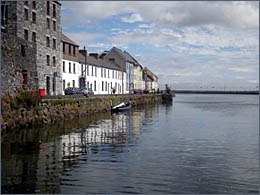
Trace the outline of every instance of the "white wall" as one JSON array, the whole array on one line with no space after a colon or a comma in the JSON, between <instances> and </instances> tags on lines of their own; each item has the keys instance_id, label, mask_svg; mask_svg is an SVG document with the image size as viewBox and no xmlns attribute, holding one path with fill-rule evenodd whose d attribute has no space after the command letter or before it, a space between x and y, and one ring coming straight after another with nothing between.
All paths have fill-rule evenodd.
<instances>
[{"instance_id":1,"label":"white wall","mask_svg":"<svg viewBox=\"0 0 260 195\"><path fill-rule=\"evenodd\" d=\"M73 82L74 80L74 85L75 87L79 87L79 76L81 75L81 71L80 64L78 62L65 60L63 58L61 67L62 77L62 94L64 94L64 79L65 81L65 88L69 87L68 86L68 83L70 83L70 87L73 87ZM63 63L65 63L65 71L64 73L63 67ZM69 71L69 64L71 64L71 68ZM75 66L75 73L74 70L74 64Z\"/></svg>"},{"instance_id":2,"label":"white wall","mask_svg":"<svg viewBox=\"0 0 260 195\"><path fill-rule=\"evenodd\" d=\"M91 86L94 93L95 94L112 94L111 84L112 82L112 87L115 87L116 85L116 94L121 94L122 92L122 82L121 75L122 75L121 71L104 68L102 67L94 66L87 64L86 79L86 86L89 88L91 88ZM103 83L103 90L102 87L102 81ZM92 67L93 69L93 75L92 72ZM96 88L95 85L95 81L96 83ZM113 77L113 73L114 71L114 75ZM102 73L100 72L103 71Z\"/></svg>"}]
</instances>

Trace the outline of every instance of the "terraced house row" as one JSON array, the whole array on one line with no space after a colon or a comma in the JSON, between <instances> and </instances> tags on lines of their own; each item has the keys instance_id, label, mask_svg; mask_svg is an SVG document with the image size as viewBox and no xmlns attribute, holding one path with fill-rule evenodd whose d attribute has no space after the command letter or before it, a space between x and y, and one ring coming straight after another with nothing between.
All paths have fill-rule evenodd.
<instances>
[{"instance_id":1,"label":"terraced house row","mask_svg":"<svg viewBox=\"0 0 260 195\"><path fill-rule=\"evenodd\" d=\"M2 56L1 60L2 88L2 93L15 93L16 89L24 89L40 91L42 95L58 95L63 94L66 87L91 88L95 94L111 94L114 92L117 94L126 94L138 90L158 90L158 77L150 71L147 67L143 67L140 63L127 52L115 47L101 53L89 53L85 48L82 48L62 32L61 21L61 4L57 1L1 1L1 38Z\"/></svg>"}]
</instances>

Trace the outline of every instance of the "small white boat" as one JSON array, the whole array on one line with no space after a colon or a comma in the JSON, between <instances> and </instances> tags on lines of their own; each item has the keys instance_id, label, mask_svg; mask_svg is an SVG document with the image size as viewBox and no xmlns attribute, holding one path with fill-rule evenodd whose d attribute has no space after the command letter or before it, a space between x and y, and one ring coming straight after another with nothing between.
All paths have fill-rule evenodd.
<instances>
[{"instance_id":1,"label":"small white boat","mask_svg":"<svg viewBox=\"0 0 260 195\"><path fill-rule=\"evenodd\" d=\"M128 110L132 107L131 106L130 102L125 103L123 102L113 107L111 107L111 111L117 112L120 111Z\"/></svg>"}]
</instances>

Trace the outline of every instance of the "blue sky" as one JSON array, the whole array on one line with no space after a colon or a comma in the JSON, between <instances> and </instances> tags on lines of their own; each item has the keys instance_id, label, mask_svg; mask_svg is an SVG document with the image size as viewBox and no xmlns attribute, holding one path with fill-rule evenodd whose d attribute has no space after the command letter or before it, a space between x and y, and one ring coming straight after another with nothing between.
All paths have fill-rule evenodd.
<instances>
[{"instance_id":1,"label":"blue sky","mask_svg":"<svg viewBox=\"0 0 260 195\"><path fill-rule=\"evenodd\" d=\"M166 83L176 89L196 89L200 88L209 89L215 88L222 89L257 89L259 81L259 2L191 2L135 1L77 1L62 1L62 28L64 33L81 46L81 49L85 45L89 53L94 52L100 53L105 50L109 50L114 46L127 51L134 57L144 66L146 66L159 76L159 87L163 88Z\"/></svg>"}]
</instances>

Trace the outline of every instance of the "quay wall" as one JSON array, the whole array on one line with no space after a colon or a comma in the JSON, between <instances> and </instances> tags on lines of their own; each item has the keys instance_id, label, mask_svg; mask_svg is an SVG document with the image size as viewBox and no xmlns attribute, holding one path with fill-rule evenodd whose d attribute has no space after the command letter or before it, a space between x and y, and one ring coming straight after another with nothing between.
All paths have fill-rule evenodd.
<instances>
[{"instance_id":1,"label":"quay wall","mask_svg":"<svg viewBox=\"0 0 260 195\"><path fill-rule=\"evenodd\" d=\"M45 125L52 124L58 121L71 119L75 117L80 117L87 116L94 113L107 112L111 110L111 102L113 106L123 101L131 101L132 106L147 104L151 104L157 102L161 102L162 100L161 95L153 94L149 94L145 95L133 95L111 96L97 96L87 98L83 96L72 96L68 100L68 96L59 97L59 99L43 98L39 104L30 107L26 106L18 107L20 106L11 106L14 104L8 100L2 101L1 108L1 126L3 131L11 129L36 127L38 126L40 127Z\"/></svg>"}]
</instances>

